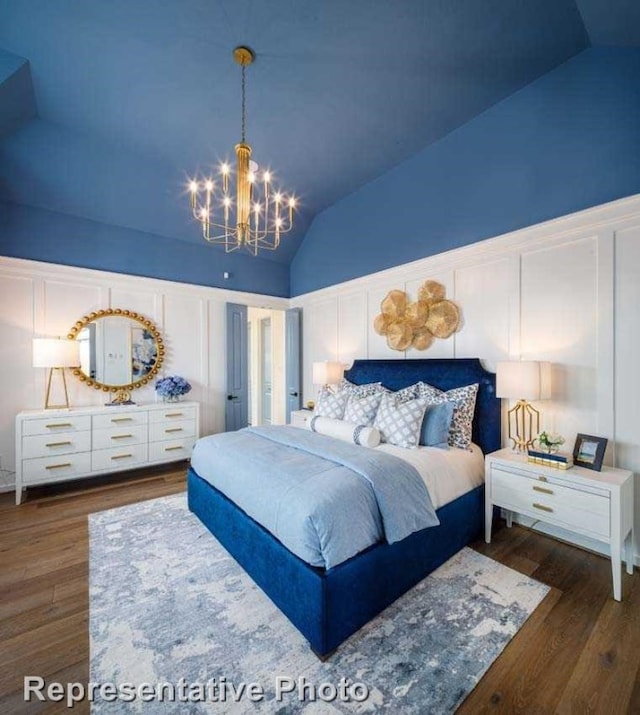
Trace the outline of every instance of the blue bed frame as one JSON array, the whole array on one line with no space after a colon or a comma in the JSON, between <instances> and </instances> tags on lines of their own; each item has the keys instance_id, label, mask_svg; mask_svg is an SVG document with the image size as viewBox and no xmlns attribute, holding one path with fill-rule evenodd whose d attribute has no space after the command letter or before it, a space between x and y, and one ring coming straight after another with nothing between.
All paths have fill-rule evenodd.
<instances>
[{"instance_id":1,"label":"blue bed frame","mask_svg":"<svg viewBox=\"0 0 640 715\"><path fill-rule=\"evenodd\" d=\"M188 501L190 510L197 515L227 550L306 638L318 657L326 657L346 639L427 575L479 535L483 526L483 486L479 487L439 509L440 525L417 532L394 544L381 542L329 570L311 566L290 552L273 536L190 468L188 475ZM391 389L400 389L421 380L444 390L475 383L480 383L473 428L473 438L485 454L501 447L501 403L495 396L495 375L485 370L478 359L357 360L345 376L356 385L379 381Z\"/></svg>"}]
</instances>

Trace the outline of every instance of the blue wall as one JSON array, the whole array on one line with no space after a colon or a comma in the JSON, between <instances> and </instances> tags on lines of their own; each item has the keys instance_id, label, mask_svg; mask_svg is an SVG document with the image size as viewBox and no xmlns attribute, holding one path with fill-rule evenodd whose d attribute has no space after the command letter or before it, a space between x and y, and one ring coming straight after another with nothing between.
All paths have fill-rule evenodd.
<instances>
[{"instance_id":1,"label":"blue wall","mask_svg":"<svg viewBox=\"0 0 640 715\"><path fill-rule=\"evenodd\" d=\"M288 266L244 254L225 254L220 247L207 245L204 241L193 243L96 222L46 210L0 202L0 255L22 258L189 283L284 297L288 294L289 276ZM222 275L225 270L231 273L230 280L224 280Z\"/></svg>"},{"instance_id":2,"label":"blue wall","mask_svg":"<svg viewBox=\"0 0 640 715\"><path fill-rule=\"evenodd\" d=\"M640 48L591 48L557 68L315 217L290 270L292 296L464 245L536 223L640 192Z\"/></svg>"}]
</instances>

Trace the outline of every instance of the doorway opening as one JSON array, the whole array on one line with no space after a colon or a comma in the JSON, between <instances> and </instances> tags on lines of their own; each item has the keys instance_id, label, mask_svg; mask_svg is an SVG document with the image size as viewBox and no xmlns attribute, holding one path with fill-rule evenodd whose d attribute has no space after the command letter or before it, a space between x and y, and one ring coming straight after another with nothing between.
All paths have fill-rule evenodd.
<instances>
[{"instance_id":1,"label":"doorway opening","mask_svg":"<svg viewBox=\"0 0 640 715\"><path fill-rule=\"evenodd\" d=\"M248 381L249 390L248 399L248 420L250 425L286 424L285 348L285 311L281 310L248 307L247 316Z\"/></svg>"}]
</instances>

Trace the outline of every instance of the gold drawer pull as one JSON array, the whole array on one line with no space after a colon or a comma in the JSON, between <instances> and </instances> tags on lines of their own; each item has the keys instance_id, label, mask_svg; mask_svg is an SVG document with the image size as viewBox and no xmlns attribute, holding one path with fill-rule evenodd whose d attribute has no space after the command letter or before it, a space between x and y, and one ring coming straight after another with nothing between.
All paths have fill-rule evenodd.
<instances>
[{"instance_id":1,"label":"gold drawer pull","mask_svg":"<svg viewBox=\"0 0 640 715\"><path fill-rule=\"evenodd\" d=\"M167 418L180 417L184 416L182 412L174 412L172 413L166 413L165 416Z\"/></svg>"},{"instance_id":2,"label":"gold drawer pull","mask_svg":"<svg viewBox=\"0 0 640 715\"><path fill-rule=\"evenodd\" d=\"M547 477L543 475L540 475L537 477L539 481L546 482L548 481Z\"/></svg>"},{"instance_id":3,"label":"gold drawer pull","mask_svg":"<svg viewBox=\"0 0 640 715\"><path fill-rule=\"evenodd\" d=\"M546 494L550 494L550 495L554 494L553 490L535 485L532 486L533 490Z\"/></svg>"},{"instance_id":4,"label":"gold drawer pull","mask_svg":"<svg viewBox=\"0 0 640 715\"><path fill-rule=\"evenodd\" d=\"M183 428L171 428L165 430L165 433L170 433L179 432L183 431Z\"/></svg>"},{"instance_id":5,"label":"gold drawer pull","mask_svg":"<svg viewBox=\"0 0 640 715\"><path fill-rule=\"evenodd\" d=\"M117 460L121 459L130 458L134 455L130 453L127 454L117 455L112 456L111 459L113 460Z\"/></svg>"},{"instance_id":6,"label":"gold drawer pull","mask_svg":"<svg viewBox=\"0 0 640 715\"><path fill-rule=\"evenodd\" d=\"M46 428L50 429L68 427L73 427L72 423L60 423L48 424L47 423Z\"/></svg>"},{"instance_id":7,"label":"gold drawer pull","mask_svg":"<svg viewBox=\"0 0 640 715\"><path fill-rule=\"evenodd\" d=\"M552 513L553 509L547 506L537 503L533 503L533 507L535 508L543 511Z\"/></svg>"},{"instance_id":8,"label":"gold drawer pull","mask_svg":"<svg viewBox=\"0 0 640 715\"><path fill-rule=\"evenodd\" d=\"M111 439L114 440L130 438L134 437L133 436L132 434L124 434L122 435L117 435L111 436Z\"/></svg>"},{"instance_id":9,"label":"gold drawer pull","mask_svg":"<svg viewBox=\"0 0 640 715\"><path fill-rule=\"evenodd\" d=\"M50 465L46 466L46 469L49 470L65 468L71 467L73 465L70 463L60 463L62 464Z\"/></svg>"},{"instance_id":10,"label":"gold drawer pull","mask_svg":"<svg viewBox=\"0 0 640 715\"><path fill-rule=\"evenodd\" d=\"M116 423L124 422L133 421L133 418L129 417L121 417L119 418L113 418L112 417L111 422Z\"/></svg>"},{"instance_id":11,"label":"gold drawer pull","mask_svg":"<svg viewBox=\"0 0 640 715\"><path fill-rule=\"evenodd\" d=\"M49 447L67 446L72 444L72 442L70 441L60 441L62 442L48 443L44 446Z\"/></svg>"},{"instance_id":12,"label":"gold drawer pull","mask_svg":"<svg viewBox=\"0 0 640 715\"><path fill-rule=\"evenodd\" d=\"M181 450L184 448L181 446L174 446L172 447L165 447L165 451L172 451Z\"/></svg>"}]
</instances>

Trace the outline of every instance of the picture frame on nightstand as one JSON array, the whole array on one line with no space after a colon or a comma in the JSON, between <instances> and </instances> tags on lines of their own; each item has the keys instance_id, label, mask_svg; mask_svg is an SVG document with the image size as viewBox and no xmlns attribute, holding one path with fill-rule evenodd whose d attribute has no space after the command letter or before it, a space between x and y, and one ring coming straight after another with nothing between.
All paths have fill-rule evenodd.
<instances>
[{"instance_id":1,"label":"picture frame on nightstand","mask_svg":"<svg viewBox=\"0 0 640 715\"><path fill-rule=\"evenodd\" d=\"M573 456L574 464L578 466L596 471L601 471L604 456L608 440L605 438L583 434L578 434L574 445Z\"/></svg>"}]
</instances>

